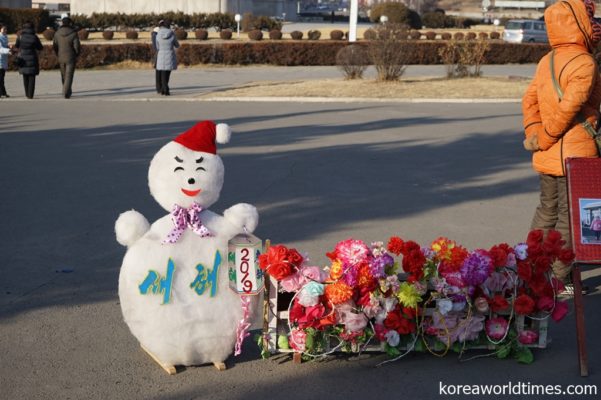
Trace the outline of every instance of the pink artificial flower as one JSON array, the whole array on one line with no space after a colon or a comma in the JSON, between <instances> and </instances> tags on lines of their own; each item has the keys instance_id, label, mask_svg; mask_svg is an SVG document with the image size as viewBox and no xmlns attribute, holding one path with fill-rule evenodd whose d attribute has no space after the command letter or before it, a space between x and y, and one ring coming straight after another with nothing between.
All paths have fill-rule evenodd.
<instances>
[{"instance_id":1,"label":"pink artificial flower","mask_svg":"<svg viewBox=\"0 0 601 400\"><path fill-rule=\"evenodd\" d=\"M486 321L486 332L489 337L493 340L497 341L502 339L506 335L508 324L504 318L500 317L496 317Z\"/></svg>"},{"instance_id":2,"label":"pink artificial flower","mask_svg":"<svg viewBox=\"0 0 601 400\"><path fill-rule=\"evenodd\" d=\"M304 278L307 282L310 281L315 281L321 283L323 283L326 277L325 273L320 267L314 266L306 266L301 268L300 273Z\"/></svg>"},{"instance_id":3,"label":"pink artificial flower","mask_svg":"<svg viewBox=\"0 0 601 400\"><path fill-rule=\"evenodd\" d=\"M382 342L386 340L386 334L389 330L382 324L378 324L380 323L374 325L374 332L377 339Z\"/></svg>"},{"instance_id":4,"label":"pink artificial flower","mask_svg":"<svg viewBox=\"0 0 601 400\"><path fill-rule=\"evenodd\" d=\"M464 288L465 284L459 271L454 271L456 272L451 272L444 274L443 275L443 276L448 284L459 288Z\"/></svg>"},{"instance_id":5,"label":"pink artificial flower","mask_svg":"<svg viewBox=\"0 0 601 400\"><path fill-rule=\"evenodd\" d=\"M280 284L281 288L286 292L296 292L301 289L303 283L303 279L302 275L298 272L296 272L281 279Z\"/></svg>"},{"instance_id":6,"label":"pink artificial flower","mask_svg":"<svg viewBox=\"0 0 601 400\"><path fill-rule=\"evenodd\" d=\"M304 352L306 348L306 332L302 329L294 328L296 329L291 330L289 343L293 349L299 352Z\"/></svg>"},{"instance_id":7,"label":"pink artificial flower","mask_svg":"<svg viewBox=\"0 0 601 400\"><path fill-rule=\"evenodd\" d=\"M524 330L519 333L518 337L518 341L522 344L526 345L535 343L538 339L539 335L535 332L530 330Z\"/></svg>"},{"instance_id":8,"label":"pink artificial flower","mask_svg":"<svg viewBox=\"0 0 601 400\"><path fill-rule=\"evenodd\" d=\"M477 297L474 301L474 305L477 311L481 313L487 313L489 310L489 306L488 301L485 297L479 296L481 297Z\"/></svg>"},{"instance_id":9,"label":"pink artificial flower","mask_svg":"<svg viewBox=\"0 0 601 400\"><path fill-rule=\"evenodd\" d=\"M559 322L560 321L567 315L568 311L568 305L566 301L560 301L562 302L557 302L553 311L551 315L551 317L555 322Z\"/></svg>"},{"instance_id":10,"label":"pink artificial flower","mask_svg":"<svg viewBox=\"0 0 601 400\"><path fill-rule=\"evenodd\" d=\"M359 240L348 239L340 242L336 246L335 251L339 259L345 264L354 265L358 265L359 263L367 261L369 254L369 249L365 243Z\"/></svg>"},{"instance_id":11,"label":"pink artificial flower","mask_svg":"<svg viewBox=\"0 0 601 400\"><path fill-rule=\"evenodd\" d=\"M340 321L345 325L347 331L352 332L357 332L362 330L366 327L368 322L367 317L363 313L359 314L354 313L350 312L345 314L344 321Z\"/></svg>"}]
</instances>

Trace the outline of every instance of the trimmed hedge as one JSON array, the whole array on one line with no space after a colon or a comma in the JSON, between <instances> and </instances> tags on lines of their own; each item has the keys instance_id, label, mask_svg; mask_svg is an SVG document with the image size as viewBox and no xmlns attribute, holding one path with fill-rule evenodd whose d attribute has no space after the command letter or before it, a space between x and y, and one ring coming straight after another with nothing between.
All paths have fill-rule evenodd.
<instances>
[{"instance_id":1,"label":"trimmed hedge","mask_svg":"<svg viewBox=\"0 0 601 400\"><path fill-rule=\"evenodd\" d=\"M48 10L36 9L3 8L0 8L0 21L7 26L8 33L14 33L21 28L24 22L32 22L34 25L38 33L42 32L48 27L54 28L54 19L50 17Z\"/></svg>"},{"instance_id":2,"label":"trimmed hedge","mask_svg":"<svg viewBox=\"0 0 601 400\"><path fill-rule=\"evenodd\" d=\"M266 64L288 66L314 65L319 66L336 65L336 55L341 48L350 45L346 42L334 41L304 41L296 42L270 41L253 41L255 42L213 43L201 42L183 43L177 52L178 62L183 65L208 64L225 64L229 65ZM77 62L77 68L90 68L129 60L143 62L151 62L151 45L144 43L128 43L126 44L84 44ZM528 63L537 63L551 48L545 44L517 44L498 42L490 42L490 48L485 55L485 64ZM443 64L437 51L446 45L446 41L415 41L411 40L406 43L408 56L407 64L427 65L432 64ZM45 45L40 54L40 69L53 69L58 67L56 58L51 45ZM352 44L367 47L369 42L362 41ZM10 57L11 69L16 69L14 63L15 57Z\"/></svg>"}]
</instances>

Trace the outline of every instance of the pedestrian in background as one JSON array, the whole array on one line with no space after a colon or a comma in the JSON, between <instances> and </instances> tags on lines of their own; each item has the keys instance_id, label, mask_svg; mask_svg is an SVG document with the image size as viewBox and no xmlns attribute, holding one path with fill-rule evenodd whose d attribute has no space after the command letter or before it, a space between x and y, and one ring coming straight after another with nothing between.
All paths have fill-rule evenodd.
<instances>
[{"instance_id":1,"label":"pedestrian in background","mask_svg":"<svg viewBox=\"0 0 601 400\"><path fill-rule=\"evenodd\" d=\"M62 25L54 35L53 44L53 48L58 60L63 88L63 94L64 98L69 99L72 94L72 86L76 62L78 56L80 52L80 41L77 33L73 28L71 19L67 17L62 19Z\"/></svg>"},{"instance_id":2,"label":"pedestrian in background","mask_svg":"<svg viewBox=\"0 0 601 400\"><path fill-rule=\"evenodd\" d=\"M176 38L174 33L170 28L170 22L165 20L159 24L159 30L156 37L156 45L157 53L156 70L160 72L160 80L161 84L160 91L162 95L168 96L170 95L169 82L171 71L178 69L175 49L179 47L179 43Z\"/></svg>"},{"instance_id":3,"label":"pedestrian in background","mask_svg":"<svg viewBox=\"0 0 601 400\"><path fill-rule=\"evenodd\" d=\"M587 123L593 131L599 128L599 109L601 102L601 79L596 62L592 54L601 39L601 26L594 20L595 6L593 0L566 0L553 4L543 13L552 50L540 60L534 77L523 98L522 105L525 135L524 147L533 152L532 159L534 169L539 173L540 185L540 201L532 221L531 229L540 229L546 232L551 229L559 231L566 242L565 248L571 248L565 161L568 157L598 157L595 141L587 128ZM558 261L552 265L554 274L558 280L568 283L571 266ZM573 293L573 286L566 285L566 294Z\"/></svg>"},{"instance_id":4,"label":"pedestrian in background","mask_svg":"<svg viewBox=\"0 0 601 400\"><path fill-rule=\"evenodd\" d=\"M160 71L156 70L157 60L157 48L156 41L157 35L160 29L158 25L153 30L151 34L152 50L153 50L152 61L153 68L155 69L155 82L156 90L157 94L161 94L161 76ZM162 19L159 23L159 25L164 22Z\"/></svg>"},{"instance_id":5,"label":"pedestrian in background","mask_svg":"<svg viewBox=\"0 0 601 400\"><path fill-rule=\"evenodd\" d=\"M24 88L26 97L33 100L35 89L36 76L39 75L39 64L38 51L42 51L43 47L38 37L35 32L33 23L27 22L23 24L20 34L17 38L14 47L19 50L16 61L18 66L19 72L23 77Z\"/></svg>"},{"instance_id":6,"label":"pedestrian in background","mask_svg":"<svg viewBox=\"0 0 601 400\"><path fill-rule=\"evenodd\" d=\"M7 33L7 29L5 25L0 24L0 97L10 97L7 93L5 87L5 75L8 68L8 56L11 51L8 40Z\"/></svg>"}]
</instances>

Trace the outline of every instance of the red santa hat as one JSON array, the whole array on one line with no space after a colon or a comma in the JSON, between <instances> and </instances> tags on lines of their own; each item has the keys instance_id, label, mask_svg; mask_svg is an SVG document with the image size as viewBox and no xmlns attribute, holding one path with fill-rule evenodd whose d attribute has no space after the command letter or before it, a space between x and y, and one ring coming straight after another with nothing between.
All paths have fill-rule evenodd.
<instances>
[{"instance_id":1,"label":"red santa hat","mask_svg":"<svg viewBox=\"0 0 601 400\"><path fill-rule=\"evenodd\" d=\"M231 135L231 128L225 123L216 124L212 121L202 121L199 122L189 129L175 138L174 141L194 151L216 154L216 143L224 144L229 142Z\"/></svg>"}]
</instances>

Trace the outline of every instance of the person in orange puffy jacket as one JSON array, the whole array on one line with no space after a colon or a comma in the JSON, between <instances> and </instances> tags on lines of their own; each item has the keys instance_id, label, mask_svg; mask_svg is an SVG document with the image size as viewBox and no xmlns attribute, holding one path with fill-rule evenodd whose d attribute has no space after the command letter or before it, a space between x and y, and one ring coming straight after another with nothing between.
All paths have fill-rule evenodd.
<instances>
[{"instance_id":1,"label":"person in orange puffy jacket","mask_svg":"<svg viewBox=\"0 0 601 400\"><path fill-rule=\"evenodd\" d=\"M525 136L524 147L533 152L533 167L540 175L540 203L536 209L530 229L554 230L561 232L567 247L571 248L569 229L568 200L565 173L565 159L569 157L598 157L597 148L593 138L579 121L586 119L594 129L598 129L601 94L601 81L596 61L591 54L601 38L601 26L594 19L595 5L593 0L565 0L557 2L546 9L544 16L552 51L545 55L538 64L535 75L522 100ZM571 270L571 266L556 262L552 267L556 278L565 282ZM560 100L551 75L551 57L553 57L554 74L563 94Z\"/></svg>"}]
</instances>

